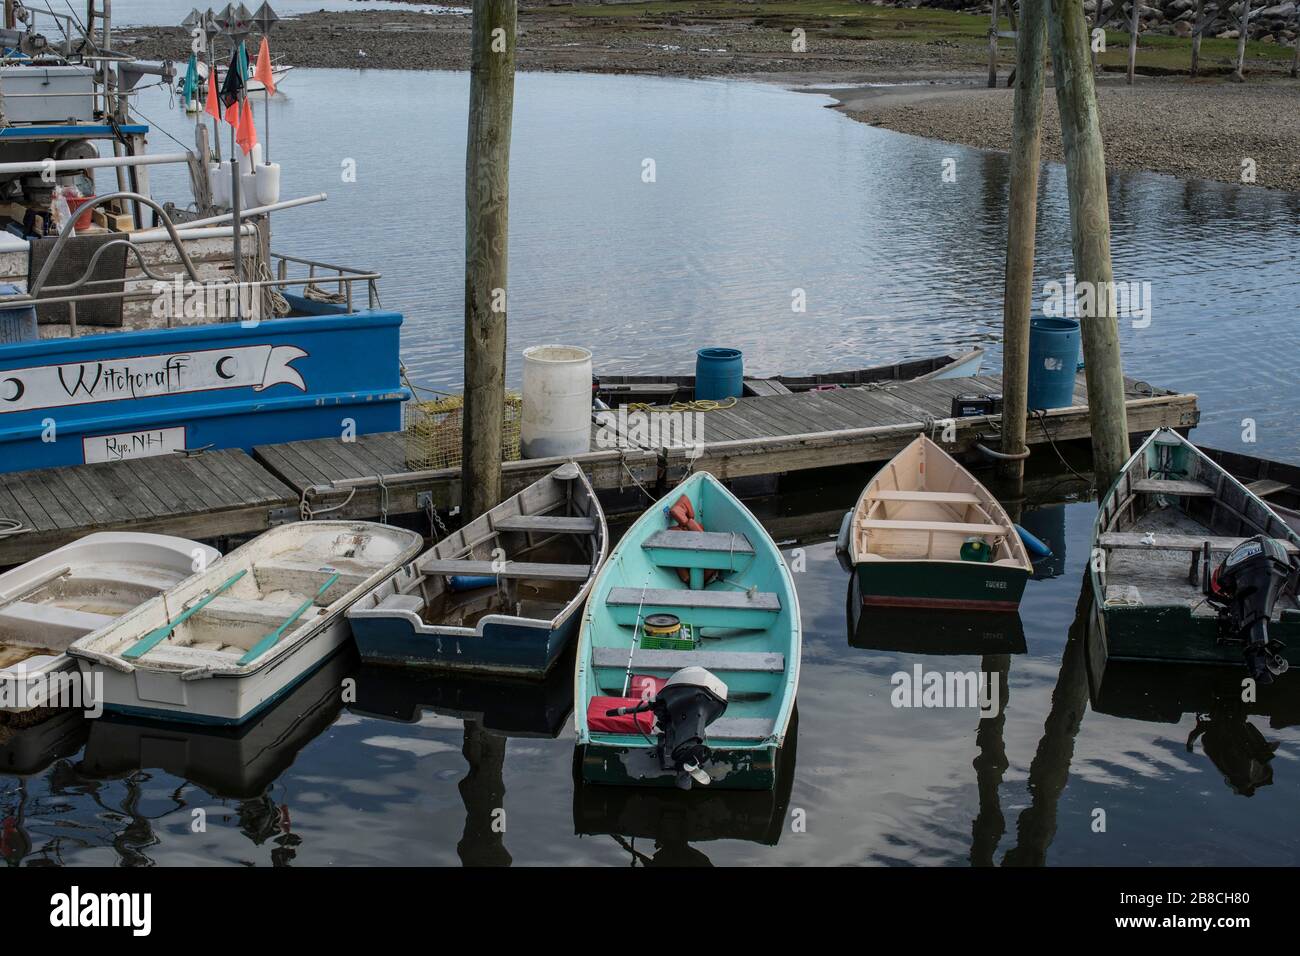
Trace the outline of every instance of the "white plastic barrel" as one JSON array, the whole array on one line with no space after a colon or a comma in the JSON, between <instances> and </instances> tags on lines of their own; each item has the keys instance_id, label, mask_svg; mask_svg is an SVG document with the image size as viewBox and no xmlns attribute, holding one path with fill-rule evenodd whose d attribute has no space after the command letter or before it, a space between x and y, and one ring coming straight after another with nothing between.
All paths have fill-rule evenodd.
<instances>
[{"instance_id":1,"label":"white plastic barrel","mask_svg":"<svg viewBox=\"0 0 1300 956\"><path fill-rule=\"evenodd\" d=\"M209 181L213 204L218 207L223 208L229 207L231 199L230 194L230 169L228 164L209 164Z\"/></svg>"},{"instance_id":2,"label":"white plastic barrel","mask_svg":"<svg viewBox=\"0 0 1300 956\"><path fill-rule=\"evenodd\" d=\"M542 345L524 350L521 434L521 455L527 459L585 454L590 451L592 401L592 353L585 348L559 345Z\"/></svg>"}]
</instances>

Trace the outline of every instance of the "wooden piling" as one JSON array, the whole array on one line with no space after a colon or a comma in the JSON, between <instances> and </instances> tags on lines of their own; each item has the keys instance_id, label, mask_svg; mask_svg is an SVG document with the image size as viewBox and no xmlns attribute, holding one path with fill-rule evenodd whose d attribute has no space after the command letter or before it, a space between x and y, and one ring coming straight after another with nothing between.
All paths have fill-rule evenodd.
<instances>
[{"instance_id":1,"label":"wooden piling","mask_svg":"<svg viewBox=\"0 0 1300 956\"><path fill-rule=\"evenodd\" d=\"M1195 78L1198 74L1201 42L1204 29L1204 10L1205 0L1197 0L1195 16L1193 23L1193 31L1191 53L1190 75Z\"/></svg>"},{"instance_id":2,"label":"wooden piling","mask_svg":"<svg viewBox=\"0 0 1300 956\"><path fill-rule=\"evenodd\" d=\"M1140 27L1139 15L1140 5L1140 0L1132 0L1131 4L1130 27L1130 36L1128 56L1127 82L1130 86L1134 84L1138 38Z\"/></svg>"},{"instance_id":3,"label":"wooden piling","mask_svg":"<svg viewBox=\"0 0 1300 956\"><path fill-rule=\"evenodd\" d=\"M507 331L507 300L509 161L513 101L517 0L474 0L472 17L470 94L466 163L466 205L463 450L462 510L467 521L489 510L501 500L501 465Z\"/></svg>"},{"instance_id":4,"label":"wooden piling","mask_svg":"<svg viewBox=\"0 0 1300 956\"><path fill-rule=\"evenodd\" d=\"M1242 0L1242 12L1239 18L1239 31L1236 64L1233 79L1239 82L1244 82L1244 65L1250 18L1250 0Z\"/></svg>"},{"instance_id":5,"label":"wooden piling","mask_svg":"<svg viewBox=\"0 0 1300 956\"><path fill-rule=\"evenodd\" d=\"M1067 173L1076 284L1090 283L1095 292L1090 313L1080 315L1094 464L1101 495L1119 474L1129 455L1128 431L1113 282L1106 173L1094 79L1089 56L1089 35L1081 0L1050 0L1049 37Z\"/></svg>"},{"instance_id":6,"label":"wooden piling","mask_svg":"<svg viewBox=\"0 0 1300 956\"><path fill-rule=\"evenodd\" d=\"M1018 28L1016 80L1010 162L1008 237L1004 297L1003 400L1002 453L1021 456L1026 450L1028 356L1033 289L1037 195L1039 176L1047 0L1022 0ZM1000 470L1006 477L1015 479L1023 476L1023 460L1005 461Z\"/></svg>"},{"instance_id":7,"label":"wooden piling","mask_svg":"<svg viewBox=\"0 0 1300 956\"><path fill-rule=\"evenodd\" d=\"M997 84L997 66L999 11L999 0L992 0L991 9L991 22L989 36L988 88L995 88Z\"/></svg>"}]
</instances>

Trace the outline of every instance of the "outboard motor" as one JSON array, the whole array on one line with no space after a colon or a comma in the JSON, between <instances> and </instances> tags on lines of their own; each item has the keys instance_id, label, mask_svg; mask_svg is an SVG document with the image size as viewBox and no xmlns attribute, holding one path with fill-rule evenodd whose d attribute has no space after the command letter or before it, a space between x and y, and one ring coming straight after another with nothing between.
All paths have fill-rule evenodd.
<instances>
[{"instance_id":1,"label":"outboard motor","mask_svg":"<svg viewBox=\"0 0 1300 956\"><path fill-rule=\"evenodd\" d=\"M708 785L712 779L702 766L710 759L711 751L706 742L706 728L726 711L728 690L725 683L705 668L691 665L674 673L652 701L647 701L633 708L618 708L608 711L609 717L651 710L660 732L656 749L662 769L677 772L676 783L679 788L690 789L693 781Z\"/></svg>"},{"instance_id":2,"label":"outboard motor","mask_svg":"<svg viewBox=\"0 0 1300 956\"><path fill-rule=\"evenodd\" d=\"M1207 592L1208 601L1219 610L1222 640L1243 643L1245 660L1252 677L1262 684L1271 683L1274 676L1287 671L1288 663L1279 653L1285 645L1268 637L1268 624L1280 593L1288 583L1294 583L1296 572L1281 542L1260 534L1236 546L1213 573Z\"/></svg>"}]
</instances>

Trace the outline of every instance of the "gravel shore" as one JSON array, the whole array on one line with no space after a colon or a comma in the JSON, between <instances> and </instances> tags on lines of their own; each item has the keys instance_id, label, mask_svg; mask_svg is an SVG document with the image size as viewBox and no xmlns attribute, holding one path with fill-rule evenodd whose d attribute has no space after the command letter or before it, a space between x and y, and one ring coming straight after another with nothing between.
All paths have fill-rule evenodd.
<instances>
[{"instance_id":1,"label":"gravel shore","mask_svg":"<svg viewBox=\"0 0 1300 956\"><path fill-rule=\"evenodd\" d=\"M547 8L525 7L520 14L519 70L627 73L693 77L732 76L780 82L806 89L812 83L841 101L841 109L854 119L908 134L1001 151L1009 148L1013 91L984 88L985 43L949 39L915 40L868 39L809 29L804 52L792 51L789 24L749 18L574 18ZM1099 93L1108 167L1159 171L1182 177L1241 182L1243 159L1255 160L1256 185L1300 191L1300 83L1260 70L1245 84L1232 84L1223 78L1143 77L1131 88L1109 73L1102 78ZM281 22L272 40L277 58L297 67L468 70L469 17L412 11L317 12ZM123 30L119 43L134 56L149 59L178 58L189 48L185 30L159 27ZM1043 158L1061 159L1056 103L1049 87L1045 100Z\"/></svg>"}]
</instances>

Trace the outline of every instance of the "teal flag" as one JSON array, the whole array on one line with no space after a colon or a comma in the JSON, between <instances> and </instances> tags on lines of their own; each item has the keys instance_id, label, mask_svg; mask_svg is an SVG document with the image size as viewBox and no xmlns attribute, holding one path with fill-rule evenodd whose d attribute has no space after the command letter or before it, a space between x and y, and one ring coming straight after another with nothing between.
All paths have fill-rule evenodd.
<instances>
[{"instance_id":1,"label":"teal flag","mask_svg":"<svg viewBox=\"0 0 1300 956\"><path fill-rule=\"evenodd\" d=\"M251 70L246 48L245 42L241 40L238 49L238 54L240 71L240 75L246 79L251 76Z\"/></svg>"},{"instance_id":2,"label":"teal flag","mask_svg":"<svg viewBox=\"0 0 1300 956\"><path fill-rule=\"evenodd\" d=\"M198 81L197 64L195 55L192 52L189 59L185 76L182 97L182 103L187 104L197 98Z\"/></svg>"}]
</instances>

